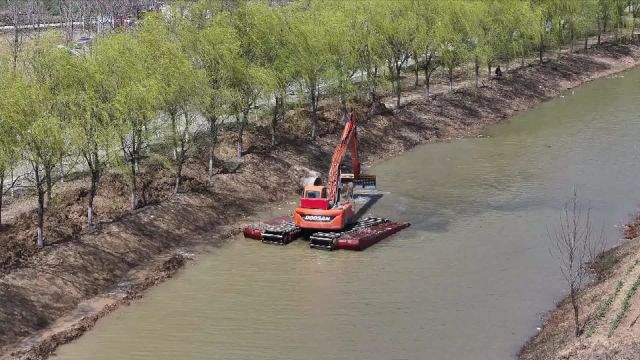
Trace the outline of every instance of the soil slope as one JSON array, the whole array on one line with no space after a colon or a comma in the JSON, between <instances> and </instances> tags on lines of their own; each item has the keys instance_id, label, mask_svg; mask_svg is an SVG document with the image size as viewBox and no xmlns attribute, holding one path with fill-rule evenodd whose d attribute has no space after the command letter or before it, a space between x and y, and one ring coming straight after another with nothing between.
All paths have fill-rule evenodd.
<instances>
[{"instance_id":1,"label":"soil slope","mask_svg":"<svg viewBox=\"0 0 640 360\"><path fill-rule=\"evenodd\" d=\"M586 288L579 298L584 333L577 339L574 335L573 311L569 299L565 299L559 303L557 308L549 314L541 331L522 348L519 358L523 360L536 359L561 359L584 360L590 359L629 360L640 358L640 295L639 291L640 284L640 215L625 229L626 242L620 246L604 253L595 267L599 280Z\"/></svg>"}]
</instances>

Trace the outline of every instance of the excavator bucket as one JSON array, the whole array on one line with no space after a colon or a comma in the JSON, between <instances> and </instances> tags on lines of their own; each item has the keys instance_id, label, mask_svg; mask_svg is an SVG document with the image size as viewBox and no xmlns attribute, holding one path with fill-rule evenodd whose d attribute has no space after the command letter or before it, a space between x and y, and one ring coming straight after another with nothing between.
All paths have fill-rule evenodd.
<instances>
[{"instance_id":1,"label":"excavator bucket","mask_svg":"<svg viewBox=\"0 0 640 360\"><path fill-rule=\"evenodd\" d=\"M353 188L356 189L376 189L377 184L376 181L376 176L374 175L361 175L353 178Z\"/></svg>"}]
</instances>

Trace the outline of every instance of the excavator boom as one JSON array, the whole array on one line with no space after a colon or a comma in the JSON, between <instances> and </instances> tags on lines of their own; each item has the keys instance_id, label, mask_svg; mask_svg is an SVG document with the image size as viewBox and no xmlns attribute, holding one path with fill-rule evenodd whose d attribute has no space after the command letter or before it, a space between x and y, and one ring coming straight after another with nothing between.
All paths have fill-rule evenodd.
<instances>
[{"instance_id":1,"label":"excavator boom","mask_svg":"<svg viewBox=\"0 0 640 360\"><path fill-rule=\"evenodd\" d=\"M354 187L375 188L376 184L376 178L372 175L361 176L361 168L358 154L357 135L357 131L355 114L352 112L349 116L344 128L340 141L337 146L332 157L328 182L328 198L337 204L340 182L353 182ZM354 176L341 179L340 168L348 149L351 154L352 170Z\"/></svg>"}]
</instances>

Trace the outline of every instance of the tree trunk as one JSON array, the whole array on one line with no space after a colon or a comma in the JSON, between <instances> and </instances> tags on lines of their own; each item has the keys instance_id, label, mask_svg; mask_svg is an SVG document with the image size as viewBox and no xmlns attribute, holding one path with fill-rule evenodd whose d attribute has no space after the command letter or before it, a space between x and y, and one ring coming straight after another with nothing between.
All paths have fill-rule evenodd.
<instances>
[{"instance_id":1,"label":"tree trunk","mask_svg":"<svg viewBox=\"0 0 640 360\"><path fill-rule=\"evenodd\" d=\"M46 166L45 169L46 190L46 201L44 206L48 208L51 203L52 197L52 188L53 184L51 170L50 168Z\"/></svg>"},{"instance_id":2,"label":"tree trunk","mask_svg":"<svg viewBox=\"0 0 640 360\"><path fill-rule=\"evenodd\" d=\"M488 76L487 77L489 81L491 80L491 76L492 66L490 62L488 62L487 65L488 72Z\"/></svg>"},{"instance_id":3,"label":"tree trunk","mask_svg":"<svg viewBox=\"0 0 640 360\"><path fill-rule=\"evenodd\" d=\"M0 171L0 227L2 224L2 213L3 201L4 189L5 171Z\"/></svg>"},{"instance_id":4,"label":"tree trunk","mask_svg":"<svg viewBox=\"0 0 640 360\"><path fill-rule=\"evenodd\" d=\"M579 314L578 293L577 295L578 290L573 286L571 286L570 296L573 310L575 330L575 336L578 337L581 335L581 330L579 322Z\"/></svg>"},{"instance_id":5,"label":"tree trunk","mask_svg":"<svg viewBox=\"0 0 640 360\"><path fill-rule=\"evenodd\" d=\"M217 140L218 129L217 118L216 116L211 116L208 118L209 124L209 133L210 137L209 141L209 161L208 174L211 178L213 175L214 151Z\"/></svg>"},{"instance_id":6,"label":"tree trunk","mask_svg":"<svg viewBox=\"0 0 640 360\"><path fill-rule=\"evenodd\" d=\"M37 248L44 248L44 192L41 187L38 191L38 202L37 219Z\"/></svg>"},{"instance_id":7,"label":"tree trunk","mask_svg":"<svg viewBox=\"0 0 640 360\"><path fill-rule=\"evenodd\" d=\"M171 124L173 147L174 158L175 164L175 187L174 192L177 194L179 191L181 172L183 158L183 154L179 148L183 142L180 138L177 121L178 111L169 111L169 115Z\"/></svg>"},{"instance_id":8,"label":"tree trunk","mask_svg":"<svg viewBox=\"0 0 640 360\"><path fill-rule=\"evenodd\" d=\"M278 123L278 119L280 111L280 107L282 106L283 102L283 100L281 96L277 95L275 97L275 105L273 111L271 125L271 145L274 146L277 144L276 135L276 131Z\"/></svg>"},{"instance_id":9,"label":"tree trunk","mask_svg":"<svg viewBox=\"0 0 640 360\"><path fill-rule=\"evenodd\" d=\"M414 87L417 89L419 85L419 65L417 53L414 53L414 64L415 82Z\"/></svg>"},{"instance_id":10,"label":"tree trunk","mask_svg":"<svg viewBox=\"0 0 640 360\"><path fill-rule=\"evenodd\" d=\"M131 210L135 210L137 207L137 184L136 177L137 167L135 158L131 155L130 164L130 185L131 189L130 198L130 204Z\"/></svg>"},{"instance_id":11,"label":"tree trunk","mask_svg":"<svg viewBox=\"0 0 640 360\"><path fill-rule=\"evenodd\" d=\"M37 219L37 248L44 248L44 222L45 200L45 191L43 187L43 180L41 177L39 166L35 166L34 169L36 184L38 200Z\"/></svg>"},{"instance_id":12,"label":"tree trunk","mask_svg":"<svg viewBox=\"0 0 640 360\"><path fill-rule=\"evenodd\" d=\"M60 182L63 183L64 183L65 179L64 172L64 167L63 160L61 157L60 161L60 165L59 163L60 169Z\"/></svg>"},{"instance_id":13,"label":"tree trunk","mask_svg":"<svg viewBox=\"0 0 640 360\"><path fill-rule=\"evenodd\" d=\"M575 35L573 29L571 29L570 32L570 49L569 53L572 54L573 54L574 49L574 45Z\"/></svg>"},{"instance_id":14,"label":"tree trunk","mask_svg":"<svg viewBox=\"0 0 640 360\"><path fill-rule=\"evenodd\" d=\"M475 57L475 67L474 65L475 71L475 88L477 89L479 86L479 60L477 54Z\"/></svg>"},{"instance_id":15,"label":"tree trunk","mask_svg":"<svg viewBox=\"0 0 640 360\"><path fill-rule=\"evenodd\" d=\"M183 132L178 132L178 144L176 164L176 173L175 192L177 195L180 191L182 172L185 163L187 159L186 151L189 138L189 130L190 126L189 119L189 114L183 111L183 115L185 119L184 129Z\"/></svg>"},{"instance_id":16,"label":"tree trunk","mask_svg":"<svg viewBox=\"0 0 640 360\"><path fill-rule=\"evenodd\" d=\"M88 156L92 160L90 165L91 177L91 184L88 201L88 207L87 211L88 221L88 225L90 226L94 224L94 217L95 213L94 208L94 200L96 196L101 174L100 171L100 166L98 154L97 149L93 153Z\"/></svg>"},{"instance_id":17,"label":"tree trunk","mask_svg":"<svg viewBox=\"0 0 640 360\"><path fill-rule=\"evenodd\" d=\"M425 97L428 99L430 95L430 76L426 76L425 79Z\"/></svg>"},{"instance_id":18,"label":"tree trunk","mask_svg":"<svg viewBox=\"0 0 640 360\"><path fill-rule=\"evenodd\" d=\"M586 36L584 42L584 49L585 51L588 50L588 36Z\"/></svg>"},{"instance_id":19,"label":"tree trunk","mask_svg":"<svg viewBox=\"0 0 640 360\"><path fill-rule=\"evenodd\" d=\"M182 161L179 161L176 168L175 183L175 187L174 191L177 195L180 191L181 179L181 175L183 164L182 166Z\"/></svg>"},{"instance_id":20,"label":"tree trunk","mask_svg":"<svg viewBox=\"0 0 640 360\"><path fill-rule=\"evenodd\" d=\"M244 111L243 112L241 116L243 117L241 119L239 114L236 118L238 125L237 149L237 159L241 159L243 151L244 153L243 142L243 134L244 130L247 120L249 110L248 109Z\"/></svg>"},{"instance_id":21,"label":"tree trunk","mask_svg":"<svg viewBox=\"0 0 640 360\"><path fill-rule=\"evenodd\" d=\"M544 64L543 63L544 45L542 41L541 42L539 46L539 63L542 64Z\"/></svg>"},{"instance_id":22,"label":"tree trunk","mask_svg":"<svg viewBox=\"0 0 640 360\"><path fill-rule=\"evenodd\" d=\"M92 174L92 178L90 191L89 195L87 212L88 220L88 226L92 226L94 222L94 200L97 190L97 181L95 180L95 176L96 175Z\"/></svg>"},{"instance_id":23,"label":"tree trunk","mask_svg":"<svg viewBox=\"0 0 640 360\"><path fill-rule=\"evenodd\" d=\"M396 93L396 108L400 108L401 98L401 80L400 78L401 66L402 65L398 66L398 62L394 62L396 63L395 73Z\"/></svg>"},{"instance_id":24,"label":"tree trunk","mask_svg":"<svg viewBox=\"0 0 640 360\"><path fill-rule=\"evenodd\" d=\"M16 180L14 174L14 167L12 167L11 170L11 183L15 185ZM15 186L12 186L10 190L11 192L11 197L14 198L15 198L15 190L14 192Z\"/></svg>"},{"instance_id":25,"label":"tree trunk","mask_svg":"<svg viewBox=\"0 0 640 360\"><path fill-rule=\"evenodd\" d=\"M371 83L371 89L370 94L371 98L371 102L374 103L377 101L376 85L378 74L378 66L374 64L373 80Z\"/></svg>"},{"instance_id":26,"label":"tree trunk","mask_svg":"<svg viewBox=\"0 0 640 360\"><path fill-rule=\"evenodd\" d=\"M399 108L400 106L401 100L400 86L400 81L399 77L396 81L396 108Z\"/></svg>"},{"instance_id":27,"label":"tree trunk","mask_svg":"<svg viewBox=\"0 0 640 360\"><path fill-rule=\"evenodd\" d=\"M316 139L317 131L317 127L318 123L317 118L317 113L315 107L315 105L312 111L312 127L311 136L312 140L315 140Z\"/></svg>"},{"instance_id":28,"label":"tree trunk","mask_svg":"<svg viewBox=\"0 0 640 360\"><path fill-rule=\"evenodd\" d=\"M449 87L450 92L453 92L453 67L451 67L448 69L448 73Z\"/></svg>"},{"instance_id":29,"label":"tree trunk","mask_svg":"<svg viewBox=\"0 0 640 360\"><path fill-rule=\"evenodd\" d=\"M317 92L317 88L315 84L314 84L312 90L310 94L311 98L312 114L311 113L312 129L311 136L312 140L315 140L317 135L317 128L318 124L317 115L317 107L319 95Z\"/></svg>"}]
</instances>

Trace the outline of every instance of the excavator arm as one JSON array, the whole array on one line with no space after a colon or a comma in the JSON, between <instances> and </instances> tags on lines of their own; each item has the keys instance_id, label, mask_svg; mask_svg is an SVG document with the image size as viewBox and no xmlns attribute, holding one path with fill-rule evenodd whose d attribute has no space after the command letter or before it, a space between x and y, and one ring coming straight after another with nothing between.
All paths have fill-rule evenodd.
<instances>
[{"instance_id":1,"label":"excavator arm","mask_svg":"<svg viewBox=\"0 0 640 360\"><path fill-rule=\"evenodd\" d=\"M338 198L339 187L341 180L340 167L348 149L351 153L353 177L352 181L355 186L360 186L368 188L375 187L376 183L375 176L365 176L361 175L360 163L358 158L356 120L353 111L349 116L344 128L340 141L337 145L331 160L328 183L327 187L328 191L328 198L336 205Z\"/></svg>"}]
</instances>

